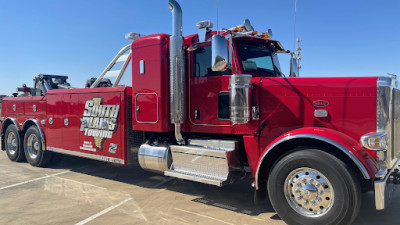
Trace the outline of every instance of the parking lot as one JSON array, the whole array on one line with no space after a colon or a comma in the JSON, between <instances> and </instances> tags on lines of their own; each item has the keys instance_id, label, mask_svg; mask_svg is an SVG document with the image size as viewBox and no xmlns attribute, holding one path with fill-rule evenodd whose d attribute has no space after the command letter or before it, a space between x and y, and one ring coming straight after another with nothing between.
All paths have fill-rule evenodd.
<instances>
[{"instance_id":1,"label":"parking lot","mask_svg":"<svg viewBox=\"0 0 400 225\"><path fill-rule=\"evenodd\" d=\"M0 224L147 224L285 224L275 212L268 200L259 205L253 205L253 193L250 181L242 181L222 188L170 178L144 171L137 165L123 166L86 159L67 156L57 165L46 168L38 168L32 167L27 163L15 163L8 160L6 153L1 151L0 156ZM359 215L354 224L399 224L400 195L398 191L395 195L390 208L384 211L375 211L374 206L374 196L372 192L363 195L363 203Z\"/></svg>"}]
</instances>

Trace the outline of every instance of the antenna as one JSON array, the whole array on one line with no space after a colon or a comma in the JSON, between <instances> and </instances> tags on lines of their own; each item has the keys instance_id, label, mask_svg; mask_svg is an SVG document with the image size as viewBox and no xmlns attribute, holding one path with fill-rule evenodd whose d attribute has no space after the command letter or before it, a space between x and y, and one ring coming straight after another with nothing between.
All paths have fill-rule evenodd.
<instances>
[{"instance_id":1,"label":"antenna","mask_svg":"<svg viewBox=\"0 0 400 225\"><path fill-rule=\"evenodd\" d=\"M218 21L218 0L216 0L216 13L217 27L217 35L218 33L219 27L218 24L219 26Z\"/></svg>"},{"instance_id":2,"label":"antenna","mask_svg":"<svg viewBox=\"0 0 400 225\"><path fill-rule=\"evenodd\" d=\"M296 39L296 26L297 10L297 0L295 0L295 8L294 23L294 40L293 47L293 51L295 51Z\"/></svg>"}]
</instances>

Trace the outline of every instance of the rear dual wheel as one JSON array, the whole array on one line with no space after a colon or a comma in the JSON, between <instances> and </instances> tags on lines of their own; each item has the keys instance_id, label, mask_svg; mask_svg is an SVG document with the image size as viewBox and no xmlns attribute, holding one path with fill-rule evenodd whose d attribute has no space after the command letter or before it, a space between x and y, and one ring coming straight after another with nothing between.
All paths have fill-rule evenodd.
<instances>
[{"instance_id":1,"label":"rear dual wheel","mask_svg":"<svg viewBox=\"0 0 400 225\"><path fill-rule=\"evenodd\" d=\"M271 203L278 214L286 223L299 225L302 224L308 225L313 224L350 224L355 218L358 213L361 202L361 192L358 180L349 167L340 160L330 154L317 149L297 149L299 150L285 156L280 160L276 164L273 168L268 180L268 192Z\"/></svg>"},{"instance_id":2,"label":"rear dual wheel","mask_svg":"<svg viewBox=\"0 0 400 225\"><path fill-rule=\"evenodd\" d=\"M39 129L35 126L30 126L27 130L24 136L24 148L27 161L33 166L41 167L47 165L50 161L52 157L52 152L46 151L43 148L42 142L42 138L40 135Z\"/></svg>"},{"instance_id":3,"label":"rear dual wheel","mask_svg":"<svg viewBox=\"0 0 400 225\"><path fill-rule=\"evenodd\" d=\"M4 144L5 142L5 147L8 158L12 161L20 162L21 161L25 160L25 156L24 151L21 145L20 134L16 126L12 124L8 126L6 130Z\"/></svg>"}]
</instances>

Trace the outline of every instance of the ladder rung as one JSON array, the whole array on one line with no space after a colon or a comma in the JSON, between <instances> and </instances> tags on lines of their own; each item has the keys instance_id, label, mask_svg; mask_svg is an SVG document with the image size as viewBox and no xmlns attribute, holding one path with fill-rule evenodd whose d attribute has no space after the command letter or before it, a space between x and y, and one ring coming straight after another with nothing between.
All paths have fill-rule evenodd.
<instances>
[{"instance_id":1,"label":"ladder rung","mask_svg":"<svg viewBox=\"0 0 400 225\"><path fill-rule=\"evenodd\" d=\"M125 54L123 55L122 55L118 58L116 62L118 63L119 62L125 62L128 58L129 54Z\"/></svg>"},{"instance_id":2,"label":"ladder rung","mask_svg":"<svg viewBox=\"0 0 400 225\"><path fill-rule=\"evenodd\" d=\"M107 72L104 77L117 77L121 71L119 70L111 70Z\"/></svg>"}]
</instances>

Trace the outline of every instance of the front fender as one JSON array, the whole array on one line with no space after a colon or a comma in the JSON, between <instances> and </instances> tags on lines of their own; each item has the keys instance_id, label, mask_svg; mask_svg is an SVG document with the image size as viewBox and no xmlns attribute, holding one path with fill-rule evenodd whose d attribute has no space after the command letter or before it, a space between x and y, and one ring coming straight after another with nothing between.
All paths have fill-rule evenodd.
<instances>
[{"instance_id":1,"label":"front fender","mask_svg":"<svg viewBox=\"0 0 400 225\"><path fill-rule=\"evenodd\" d=\"M279 137L265 148L259 159L255 176L255 187L258 191L259 187L260 175L260 170L262 166L272 154L270 154L279 149L279 146L285 143L303 139L318 141L332 146L343 153L353 161L365 179L369 179L374 177L378 170L378 167L375 159L363 148L359 142L348 136L338 131L325 128L303 128L294 130L284 134Z\"/></svg>"}]
</instances>

